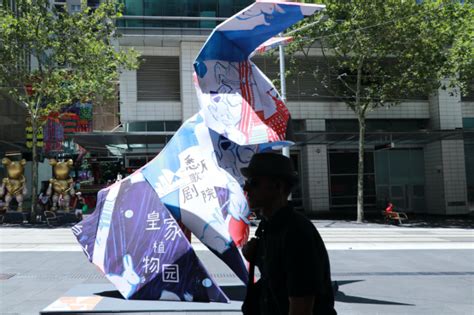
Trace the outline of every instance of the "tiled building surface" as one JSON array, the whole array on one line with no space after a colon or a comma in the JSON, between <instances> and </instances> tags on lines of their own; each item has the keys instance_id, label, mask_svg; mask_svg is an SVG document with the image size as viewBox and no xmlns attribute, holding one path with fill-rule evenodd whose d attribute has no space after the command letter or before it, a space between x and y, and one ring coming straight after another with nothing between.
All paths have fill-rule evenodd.
<instances>
[{"instance_id":1,"label":"tiled building surface","mask_svg":"<svg viewBox=\"0 0 474 315\"><path fill-rule=\"evenodd\" d=\"M380 108L368 113L365 176L365 203L367 210L380 211L389 200L404 211L438 214L465 214L474 208L474 100L461 97L455 89L439 90L429 96L409 99L396 106ZM248 0L209 1L205 0L148 1L125 1L125 18L118 22L123 35L117 44L123 48L132 47L142 53L141 67L136 71L123 71L120 77L119 93L120 107L94 109L94 131L111 131L120 122L126 132L171 132L200 109L193 84L193 62L213 27L224 19L254 1ZM331 98L308 95L308 91L292 90L292 80L288 80L288 107L294 120L296 132L302 134L304 139L291 149L291 156L301 174L300 189L293 194L296 203L308 213L323 212L354 211L356 194L358 133L356 116L346 105ZM142 162L157 154L164 144L147 142L146 150L128 147L124 165L129 165L128 152L140 161L140 155L149 155ZM54 1L56 6L66 6L69 11L80 9L79 0ZM278 67L270 62L262 69L271 78L275 77ZM314 78L306 78L297 84L309 87L318 82ZM169 20L178 11L189 19ZM322 56L316 48L310 52L315 58ZM393 142L396 146L388 150L378 150ZM260 66L263 61L261 57L254 62ZM88 5L95 5L99 1L88 1Z\"/></svg>"},{"instance_id":2,"label":"tiled building surface","mask_svg":"<svg viewBox=\"0 0 474 315\"><path fill-rule=\"evenodd\" d=\"M381 183L381 172L369 170L366 188L369 194L375 194L366 203L368 208L379 211L385 201L399 198L402 202L400 207L409 212L420 212L438 214L460 214L469 212L468 188L467 173L463 140L444 140L442 136L424 142L414 141L404 141L404 145L395 142L395 154L391 154L389 184ZM137 80L137 71L127 71L122 74L120 82L121 122L172 120L184 121L199 110L192 77L194 59L204 43L206 36L194 36L188 41L182 36L175 39L164 36L156 35L154 42L163 46L149 44L133 46L143 54L144 60L151 56L175 57L179 59L179 99L148 101L138 101ZM308 143L294 147L291 152L301 174L301 188L297 196L300 200L300 204L307 212L330 211L349 211L355 207L353 187L340 187L339 182L354 182L354 172L333 174L330 165L330 159L336 153L347 154L348 158L353 158L357 148L357 136L349 141ZM425 99L407 101L395 106L376 109L368 115L368 119L375 122L398 121L402 124L412 121L422 122L423 127L413 133L429 130L441 132L463 129L463 118L474 118L474 107L472 102L462 102L460 96L452 91L441 89ZM302 123L305 132L329 132L331 124L349 122L354 123L356 116L344 103L320 100L301 101L289 99L288 106L293 118ZM397 155L411 162L408 156L416 150L421 154L420 165L421 180L411 178L409 173L403 178L397 179ZM381 160L381 154L374 150L374 144L369 143L366 148L371 164ZM128 46L131 42L125 34L123 42ZM422 205L414 207L412 203L421 201ZM157 88L162 80L157 76ZM371 191L370 185L374 185L374 192ZM348 190L346 199L343 190ZM381 196L383 188L385 195Z\"/></svg>"},{"instance_id":3,"label":"tiled building surface","mask_svg":"<svg viewBox=\"0 0 474 315\"><path fill-rule=\"evenodd\" d=\"M365 202L367 210L380 211L389 200L408 212L418 212L438 214L455 214L468 213L474 204L474 142L462 132L474 127L474 100L462 99L454 89L440 90L427 97L411 97L397 106L380 108L368 113L365 175ZM248 0L208 1L203 0L149 1L125 1L125 17L118 24L123 35L118 44L123 48L133 47L141 53L143 58L141 66L137 71L124 71L120 78L120 121L127 132L142 131L173 131L181 123L198 111L199 107L193 83L193 63L211 30L221 21L254 1ZM314 97L307 91L293 90L292 80L288 80L288 106L294 120L296 134L302 135L301 141L291 149L291 156L301 175L300 189L292 195L305 212L354 211L356 194L358 133L356 116L345 104L328 97ZM271 79L277 75L278 65L266 62L261 58L254 61ZM311 87L318 82L314 78L306 78L295 85ZM163 146L163 142L150 151L147 146L147 154L154 156ZM178 11L187 19L170 19ZM316 49L311 49L311 54L316 58L322 54ZM144 153L138 150L132 150L135 155ZM76 0L67 0L70 5ZM392 141L396 147L391 148Z\"/></svg>"}]
</instances>

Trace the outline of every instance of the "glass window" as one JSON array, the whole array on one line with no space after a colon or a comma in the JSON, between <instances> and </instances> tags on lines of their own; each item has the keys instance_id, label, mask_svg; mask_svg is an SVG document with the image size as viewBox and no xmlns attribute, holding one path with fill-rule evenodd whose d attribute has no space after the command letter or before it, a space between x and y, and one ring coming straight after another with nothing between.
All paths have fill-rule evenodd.
<instances>
[{"instance_id":1,"label":"glass window","mask_svg":"<svg viewBox=\"0 0 474 315\"><path fill-rule=\"evenodd\" d=\"M389 169L389 159L388 157L389 151L379 151L375 152L375 169L376 179L377 185L388 185L389 183L390 172Z\"/></svg>"},{"instance_id":2,"label":"glass window","mask_svg":"<svg viewBox=\"0 0 474 315\"><path fill-rule=\"evenodd\" d=\"M410 177L410 184L420 185L424 185L424 178L425 174L424 167L424 155L423 150L419 149L418 150L414 149L416 150L410 150L410 162L409 160L410 172L411 176Z\"/></svg>"},{"instance_id":3,"label":"glass window","mask_svg":"<svg viewBox=\"0 0 474 315\"><path fill-rule=\"evenodd\" d=\"M474 118L463 118L463 127L466 129L474 129Z\"/></svg>"},{"instance_id":4,"label":"glass window","mask_svg":"<svg viewBox=\"0 0 474 315\"><path fill-rule=\"evenodd\" d=\"M358 152L330 152L330 170L331 174L358 174ZM368 152L366 151L364 155L364 173L373 173L373 152Z\"/></svg>"},{"instance_id":5,"label":"glass window","mask_svg":"<svg viewBox=\"0 0 474 315\"><path fill-rule=\"evenodd\" d=\"M178 0L168 1L146 0L121 0L124 5L124 15L147 16L175 16L198 17L229 17L254 2L251 0ZM220 21L209 20L197 21L163 20L129 19L123 19L118 21L118 27L150 27L165 28L169 27L178 28L214 28Z\"/></svg>"},{"instance_id":6,"label":"glass window","mask_svg":"<svg viewBox=\"0 0 474 315\"><path fill-rule=\"evenodd\" d=\"M390 152L390 172L391 176L390 180L392 184L404 184L408 182L410 177L409 156L409 151L398 150Z\"/></svg>"},{"instance_id":7,"label":"glass window","mask_svg":"<svg viewBox=\"0 0 474 315\"><path fill-rule=\"evenodd\" d=\"M130 132L142 132L146 131L146 122L131 122L127 124L129 125L128 126L127 130Z\"/></svg>"},{"instance_id":8,"label":"glass window","mask_svg":"<svg viewBox=\"0 0 474 315\"><path fill-rule=\"evenodd\" d=\"M147 131L165 131L164 122L165 121L148 121L147 124Z\"/></svg>"},{"instance_id":9,"label":"glass window","mask_svg":"<svg viewBox=\"0 0 474 315\"><path fill-rule=\"evenodd\" d=\"M389 120L381 119L371 119L366 121L366 132L377 132L384 131L388 132L393 131L401 131L405 132L422 130L426 128L428 124L428 120L422 119L393 119ZM340 119L336 120L326 120L326 130L329 132L358 132L359 128L358 121L353 119Z\"/></svg>"},{"instance_id":10,"label":"glass window","mask_svg":"<svg viewBox=\"0 0 474 315\"><path fill-rule=\"evenodd\" d=\"M99 6L100 4L100 0L87 0L87 5L90 7L95 8Z\"/></svg>"},{"instance_id":11,"label":"glass window","mask_svg":"<svg viewBox=\"0 0 474 315\"><path fill-rule=\"evenodd\" d=\"M330 176L330 184L331 206L336 207L341 207L343 206L352 207L356 206L357 198L358 160L358 152L329 152ZM374 162L373 152L365 152L364 192L364 201L367 206L373 206L375 203L375 197L376 193L375 189Z\"/></svg>"},{"instance_id":12,"label":"glass window","mask_svg":"<svg viewBox=\"0 0 474 315\"><path fill-rule=\"evenodd\" d=\"M165 131L177 131L180 127L182 123L181 121L165 121Z\"/></svg>"},{"instance_id":13,"label":"glass window","mask_svg":"<svg viewBox=\"0 0 474 315\"><path fill-rule=\"evenodd\" d=\"M330 174L357 174L357 155L356 151L351 153L330 153Z\"/></svg>"}]
</instances>

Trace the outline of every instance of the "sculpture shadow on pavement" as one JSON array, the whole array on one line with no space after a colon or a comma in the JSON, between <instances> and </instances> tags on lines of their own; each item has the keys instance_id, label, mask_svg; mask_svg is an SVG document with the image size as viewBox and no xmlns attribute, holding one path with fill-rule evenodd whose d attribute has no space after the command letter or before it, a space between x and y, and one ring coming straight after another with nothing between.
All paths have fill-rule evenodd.
<instances>
[{"instance_id":1,"label":"sculpture shadow on pavement","mask_svg":"<svg viewBox=\"0 0 474 315\"><path fill-rule=\"evenodd\" d=\"M411 306L415 306L414 304L410 304L398 302L382 300L375 299L355 296L347 295L339 289L342 286L353 283L365 281L365 280L337 280L338 289L335 294L335 301L342 303L361 304L366 304L389 305L394 305Z\"/></svg>"}]
</instances>

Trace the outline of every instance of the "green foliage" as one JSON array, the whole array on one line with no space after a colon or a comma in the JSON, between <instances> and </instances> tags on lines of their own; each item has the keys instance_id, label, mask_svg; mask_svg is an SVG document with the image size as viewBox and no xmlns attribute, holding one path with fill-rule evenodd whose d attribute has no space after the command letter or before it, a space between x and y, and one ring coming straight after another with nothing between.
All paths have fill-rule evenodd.
<instances>
[{"instance_id":1,"label":"green foliage","mask_svg":"<svg viewBox=\"0 0 474 315\"><path fill-rule=\"evenodd\" d=\"M83 11L76 13L59 12L50 5L50 0L17 0L15 12L5 7L0 7L0 85L2 89L8 91L13 98L27 107L31 119L36 121L42 116L78 101L91 102L97 105L114 97L120 69L135 69L138 65L136 52L132 50L126 51L116 49L113 44L116 37L114 20L120 16L120 7L116 1L105 1L98 8L93 10L87 7L86 1L82 2ZM27 93L28 86L34 93ZM30 66L29 55L32 61Z\"/></svg>"},{"instance_id":2,"label":"green foliage","mask_svg":"<svg viewBox=\"0 0 474 315\"><path fill-rule=\"evenodd\" d=\"M333 95L337 96L360 116L377 107L396 104L413 95L427 95L440 86L440 82L459 86L464 93L473 82L474 68L474 5L468 1L462 5L459 1L448 0L424 1L419 5L414 1L403 1L397 0L375 1L355 0L351 1L327 0L321 2L326 4L325 18L317 22L321 17L317 16L296 26L295 41L287 50L292 58L290 65L291 73L296 76L303 71L312 71L316 80L320 80ZM308 67L308 63L303 60L310 55L311 49L318 51L324 56L324 63Z\"/></svg>"}]
</instances>

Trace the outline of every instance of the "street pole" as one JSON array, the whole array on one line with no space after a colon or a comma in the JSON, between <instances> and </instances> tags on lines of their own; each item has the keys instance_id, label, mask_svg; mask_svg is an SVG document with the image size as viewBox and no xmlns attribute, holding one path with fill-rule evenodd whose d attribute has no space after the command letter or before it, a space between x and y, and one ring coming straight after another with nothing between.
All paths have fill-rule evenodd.
<instances>
[{"instance_id":1,"label":"street pole","mask_svg":"<svg viewBox=\"0 0 474 315\"><path fill-rule=\"evenodd\" d=\"M285 61L284 48L283 44L280 44L279 47L280 70L280 80L281 94L281 98L283 102L286 106L286 89L285 68ZM282 152L283 156L290 158L290 150L289 146L286 146L282 148ZM288 200L292 200L292 196L291 193L288 197ZM279 36L282 36L281 32Z\"/></svg>"},{"instance_id":2,"label":"street pole","mask_svg":"<svg viewBox=\"0 0 474 315\"><path fill-rule=\"evenodd\" d=\"M283 44L279 44L280 73L281 97L282 101L286 104L286 89L285 68L285 61L284 48ZM289 158L290 156L290 151L289 147L284 147L282 150L282 154L287 157ZM279 36L282 36L281 32Z\"/></svg>"}]
</instances>

